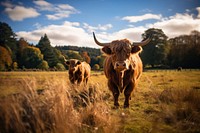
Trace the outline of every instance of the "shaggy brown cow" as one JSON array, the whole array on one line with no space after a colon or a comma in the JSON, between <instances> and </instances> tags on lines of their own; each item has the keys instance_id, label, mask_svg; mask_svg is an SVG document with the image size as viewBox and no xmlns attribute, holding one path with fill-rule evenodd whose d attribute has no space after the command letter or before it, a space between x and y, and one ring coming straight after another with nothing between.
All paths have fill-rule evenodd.
<instances>
[{"instance_id":1,"label":"shaggy brown cow","mask_svg":"<svg viewBox=\"0 0 200 133\"><path fill-rule=\"evenodd\" d=\"M125 39L112 41L111 43L100 43L96 38L94 32L93 34L94 40L98 46L103 46L102 51L108 56L105 58L104 65L104 73L108 80L108 86L111 91L112 91L114 98L114 106L118 107L119 105L118 98L121 91L121 94L124 90L125 99L124 104L124 108L130 107L129 106L129 99L131 98L131 94L132 92L135 88L139 78L142 72L142 67L143 69L141 58L140 60L139 54L142 50L141 46L145 45L149 43L150 39L148 39L142 42L137 43L133 43L131 44L129 40Z\"/></svg>"},{"instance_id":2,"label":"shaggy brown cow","mask_svg":"<svg viewBox=\"0 0 200 133\"><path fill-rule=\"evenodd\" d=\"M69 79L71 83L76 84L74 83L81 84L81 82L84 82L86 85L90 76L90 74L91 68L89 64L85 62L82 62L76 59L71 59L67 61L66 62L66 63L69 67Z\"/></svg>"}]
</instances>

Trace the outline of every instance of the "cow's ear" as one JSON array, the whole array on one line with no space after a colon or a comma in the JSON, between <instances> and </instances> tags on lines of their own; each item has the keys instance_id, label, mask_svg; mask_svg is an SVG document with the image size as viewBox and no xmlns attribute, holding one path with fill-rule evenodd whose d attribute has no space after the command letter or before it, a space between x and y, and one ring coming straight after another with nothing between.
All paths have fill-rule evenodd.
<instances>
[{"instance_id":1,"label":"cow's ear","mask_svg":"<svg viewBox=\"0 0 200 133\"><path fill-rule=\"evenodd\" d=\"M80 65L81 63L81 61L77 61L77 65Z\"/></svg>"},{"instance_id":2,"label":"cow's ear","mask_svg":"<svg viewBox=\"0 0 200 133\"><path fill-rule=\"evenodd\" d=\"M69 66L70 65L70 61L69 60L64 63Z\"/></svg>"},{"instance_id":3,"label":"cow's ear","mask_svg":"<svg viewBox=\"0 0 200 133\"><path fill-rule=\"evenodd\" d=\"M132 55L133 54L136 53L140 53L142 51L142 47L138 46L133 46L131 50Z\"/></svg>"},{"instance_id":4,"label":"cow's ear","mask_svg":"<svg viewBox=\"0 0 200 133\"><path fill-rule=\"evenodd\" d=\"M102 49L103 52L108 55L112 54L112 53L111 49L107 46L104 46Z\"/></svg>"}]
</instances>

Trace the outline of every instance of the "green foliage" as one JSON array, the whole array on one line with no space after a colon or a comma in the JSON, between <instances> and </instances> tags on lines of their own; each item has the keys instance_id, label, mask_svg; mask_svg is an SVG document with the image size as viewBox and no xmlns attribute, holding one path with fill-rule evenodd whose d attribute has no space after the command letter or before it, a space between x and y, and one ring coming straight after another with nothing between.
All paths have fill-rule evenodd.
<instances>
[{"instance_id":1,"label":"green foliage","mask_svg":"<svg viewBox=\"0 0 200 133\"><path fill-rule=\"evenodd\" d=\"M200 62L199 64L200 58L200 32L196 31L192 31L190 35L185 35L173 38L169 40L170 48L168 56L168 62L171 67L176 68L180 66L186 68L200 68Z\"/></svg>"},{"instance_id":2,"label":"green foliage","mask_svg":"<svg viewBox=\"0 0 200 133\"><path fill-rule=\"evenodd\" d=\"M6 23L2 22L0 22L0 44L6 44L11 41L11 40L15 38L16 35L15 34L12 30L10 26Z\"/></svg>"},{"instance_id":3,"label":"green foliage","mask_svg":"<svg viewBox=\"0 0 200 133\"><path fill-rule=\"evenodd\" d=\"M14 62L12 66L13 68L13 70L17 70L18 68L18 63L16 62Z\"/></svg>"},{"instance_id":4,"label":"green foliage","mask_svg":"<svg viewBox=\"0 0 200 133\"><path fill-rule=\"evenodd\" d=\"M141 55L144 65L151 65L153 68L156 65L161 65L166 61L167 53L167 37L161 29L158 29L152 28L147 30L146 30L144 34L142 34L143 38L151 37L151 39L150 43L143 47L144 50Z\"/></svg>"},{"instance_id":5,"label":"green foliage","mask_svg":"<svg viewBox=\"0 0 200 133\"><path fill-rule=\"evenodd\" d=\"M39 64L38 68L44 70L48 70L49 68L48 62L44 60L40 63L42 64Z\"/></svg>"},{"instance_id":6,"label":"green foliage","mask_svg":"<svg viewBox=\"0 0 200 133\"><path fill-rule=\"evenodd\" d=\"M46 67L41 66L42 59L37 67L36 63L37 65L39 60L34 60L32 65L26 61L28 57L23 56L24 49L25 49L31 46L24 38L20 38L17 42L16 36L9 25L0 21L0 41L1 51L0 51L3 56L1 56L1 64L1 70L8 70L12 68L15 69L15 67L11 66L12 62L16 62L19 68L24 68L28 65L28 68L35 68L40 67L45 69L49 67L54 68L59 63L64 64L64 60L63 55L67 59L72 59L72 58L84 61L91 64L92 69L96 63L102 68L103 67L104 57L100 51L100 49L72 46L60 46L52 47L49 39L45 33L44 37L43 35L36 46L39 48L44 59L47 63ZM149 44L143 47L143 51L141 54L141 56L144 66L149 66L153 67L158 66L163 66L167 67L176 68L180 66L184 68L200 68L200 35L200 31L192 31L190 35L183 35L167 40L167 37L161 29L152 28L145 31L146 32L142 34L143 40L150 36L152 39ZM8 61L2 61L7 57Z\"/></svg>"},{"instance_id":7,"label":"green foliage","mask_svg":"<svg viewBox=\"0 0 200 133\"><path fill-rule=\"evenodd\" d=\"M87 51L87 52L90 57L91 58L95 58L97 56L101 55L101 53L100 49L86 47L82 47L72 46L57 46L54 48L56 48L63 52L66 51L70 50L75 51L79 51L79 53L81 53Z\"/></svg>"},{"instance_id":8,"label":"green foliage","mask_svg":"<svg viewBox=\"0 0 200 133\"><path fill-rule=\"evenodd\" d=\"M55 66L57 66L55 65L61 61L59 61L60 53L57 51L59 50L57 50L51 46L50 42L46 34L45 33L44 37L41 37L37 46L41 51L44 56L44 61L45 59L48 63L49 67L53 68Z\"/></svg>"},{"instance_id":9,"label":"green foliage","mask_svg":"<svg viewBox=\"0 0 200 133\"><path fill-rule=\"evenodd\" d=\"M57 69L55 70L64 71L66 70L64 65L60 63L56 63L58 64L54 67Z\"/></svg>"},{"instance_id":10,"label":"green foliage","mask_svg":"<svg viewBox=\"0 0 200 133\"><path fill-rule=\"evenodd\" d=\"M66 50L67 59L74 59L83 60L82 56L78 53L80 52L69 50L67 52Z\"/></svg>"},{"instance_id":11,"label":"green foliage","mask_svg":"<svg viewBox=\"0 0 200 133\"><path fill-rule=\"evenodd\" d=\"M97 64L96 64L92 67L94 71L95 70L99 70L100 68L101 67Z\"/></svg>"},{"instance_id":12,"label":"green foliage","mask_svg":"<svg viewBox=\"0 0 200 133\"><path fill-rule=\"evenodd\" d=\"M36 68L42 63L43 59L43 55L42 55L40 50L39 49L39 48L28 46L27 48L23 49L21 58L22 60L22 65L26 68Z\"/></svg>"},{"instance_id":13,"label":"green foliage","mask_svg":"<svg viewBox=\"0 0 200 133\"><path fill-rule=\"evenodd\" d=\"M2 46L6 48L8 48L6 49L11 51L9 52L12 52L11 56L14 61L16 60L16 54L17 50L15 34L12 30L10 26L6 23L2 22L0 22L0 46Z\"/></svg>"}]
</instances>

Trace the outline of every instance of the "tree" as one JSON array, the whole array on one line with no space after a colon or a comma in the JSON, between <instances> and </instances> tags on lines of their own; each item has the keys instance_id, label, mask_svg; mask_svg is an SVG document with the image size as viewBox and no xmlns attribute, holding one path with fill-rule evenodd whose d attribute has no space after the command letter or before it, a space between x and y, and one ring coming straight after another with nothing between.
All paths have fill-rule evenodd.
<instances>
[{"instance_id":1,"label":"tree","mask_svg":"<svg viewBox=\"0 0 200 133\"><path fill-rule=\"evenodd\" d=\"M59 63L57 63L56 67L55 65L56 70L62 71L66 70L63 64Z\"/></svg>"},{"instance_id":2,"label":"tree","mask_svg":"<svg viewBox=\"0 0 200 133\"><path fill-rule=\"evenodd\" d=\"M0 46L2 46L6 48L7 50L11 52L12 61L13 59L15 62L16 58L17 47L16 44L16 38L15 38L16 36L14 32L13 32L11 28L7 23L1 22L0 23Z\"/></svg>"},{"instance_id":3,"label":"tree","mask_svg":"<svg viewBox=\"0 0 200 133\"><path fill-rule=\"evenodd\" d=\"M84 61L88 63L89 64L91 60L89 54L85 51L81 53L81 55Z\"/></svg>"},{"instance_id":4,"label":"tree","mask_svg":"<svg viewBox=\"0 0 200 133\"><path fill-rule=\"evenodd\" d=\"M100 68L101 67L97 64L96 64L92 67L94 71L95 70L99 70Z\"/></svg>"},{"instance_id":5,"label":"tree","mask_svg":"<svg viewBox=\"0 0 200 133\"><path fill-rule=\"evenodd\" d=\"M23 50L22 53L22 58L21 56L22 60L22 66L24 66L26 68L38 68L41 63L42 63L43 59L43 55L41 53L40 49L35 47L29 46Z\"/></svg>"},{"instance_id":6,"label":"tree","mask_svg":"<svg viewBox=\"0 0 200 133\"><path fill-rule=\"evenodd\" d=\"M12 61L12 59L9 51L5 48L1 46L0 47L0 70L2 70L11 69Z\"/></svg>"},{"instance_id":7,"label":"tree","mask_svg":"<svg viewBox=\"0 0 200 133\"><path fill-rule=\"evenodd\" d=\"M23 64L22 66L23 62L23 61L21 57L22 57L22 51L29 46L28 42L23 39L25 38L20 38L17 44L17 48L18 48L16 55L18 56L16 58L20 69L21 67L22 69Z\"/></svg>"},{"instance_id":8,"label":"tree","mask_svg":"<svg viewBox=\"0 0 200 133\"><path fill-rule=\"evenodd\" d=\"M144 65L151 65L153 68L156 65L161 65L165 64L169 48L168 49L167 41L167 37L161 29L158 29L152 28L147 30L146 30L144 34L142 34L142 37L145 39L149 37L151 37L151 39L150 43L143 47L143 51L141 55L141 57L143 61Z\"/></svg>"},{"instance_id":9,"label":"tree","mask_svg":"<svg viewBox=\"0 0 200 133\"><path fill-rule=\"evenodd\" d=\"M60 62L59 59L59 55L56 54L56 49L52 47L48 38L46 34L45 33L44 37L41 37L37 46L41 51L44 56L44 61L45 59L48 63L49 67L54 68L52 67L56 66L56 64Z\"/></svg>"},{"instance_id":10,"label":"tree","mask_svg":"<svg viewBox=\"0 0 200 133\"><path fill-rule=\"evenodd\" d=\"M178 37L172 38L168 41L170 45L170 50L168 56L169 63L171 67L176 68L180 66L186 68L200 68L200 48L200 32L196 31L192 31L190 35L182 35Z\"/></svg>"},{"instance_id":11,"label":"tree","mask_svg":"<svg viewBox=\"0 0 200 133\"><path fill-rule=\"evenodd\" d=\"M69 50L66 52L66 54L69 60L70 59L74 59L83 60L82 56L78 53L80 52Z\"/></svg>"},{"instance_id":12,"label":"tree","mask_svg":"<svg viewBox=\"0 0 200 133\"><path fill-rule=\"evenodd\" d=\"M18 68L18 64L19 63L15 62L12 64L13 70L17 70Z\"/></svg>"},{"instance_id":13,"label":"tree","mask_svg":"<svg viewBox=\"0 0 200 133\"><path fill-rule=\"evenodd\" d=\"M39 64L38 68L44 70L48 70L49 69L48 62L44 60Z\"/></svg>"}]
</instances>

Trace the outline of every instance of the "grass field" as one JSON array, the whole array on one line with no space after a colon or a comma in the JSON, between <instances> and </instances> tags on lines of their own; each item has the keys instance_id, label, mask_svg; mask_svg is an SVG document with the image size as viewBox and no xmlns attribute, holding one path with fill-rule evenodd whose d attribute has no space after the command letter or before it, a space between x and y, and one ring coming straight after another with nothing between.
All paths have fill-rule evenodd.
<instances>
[{"instance_id":1,"label":"grass field","mask_svg":"<svg viewBox=\"0 0 200 133\"><path fill-rule=\"evenodd\" d=\"M88 86L74 86L69 83L67 72L0 72L0 133L13 132L54 132L65 133L69 132L74 133L80 132L91 133L116 133L162 133L174 133L178 132L189 133L195 133L200 132L200 71L172 71L150 71L144 72L138 85L137 89L132 96L129 109L123 109L124 96L121 93L119 101L121 107L117 109L113 109L113 97L107 87L107 82L105 76L100 72L93 72Z\"/></svg>"}]
</instances>

